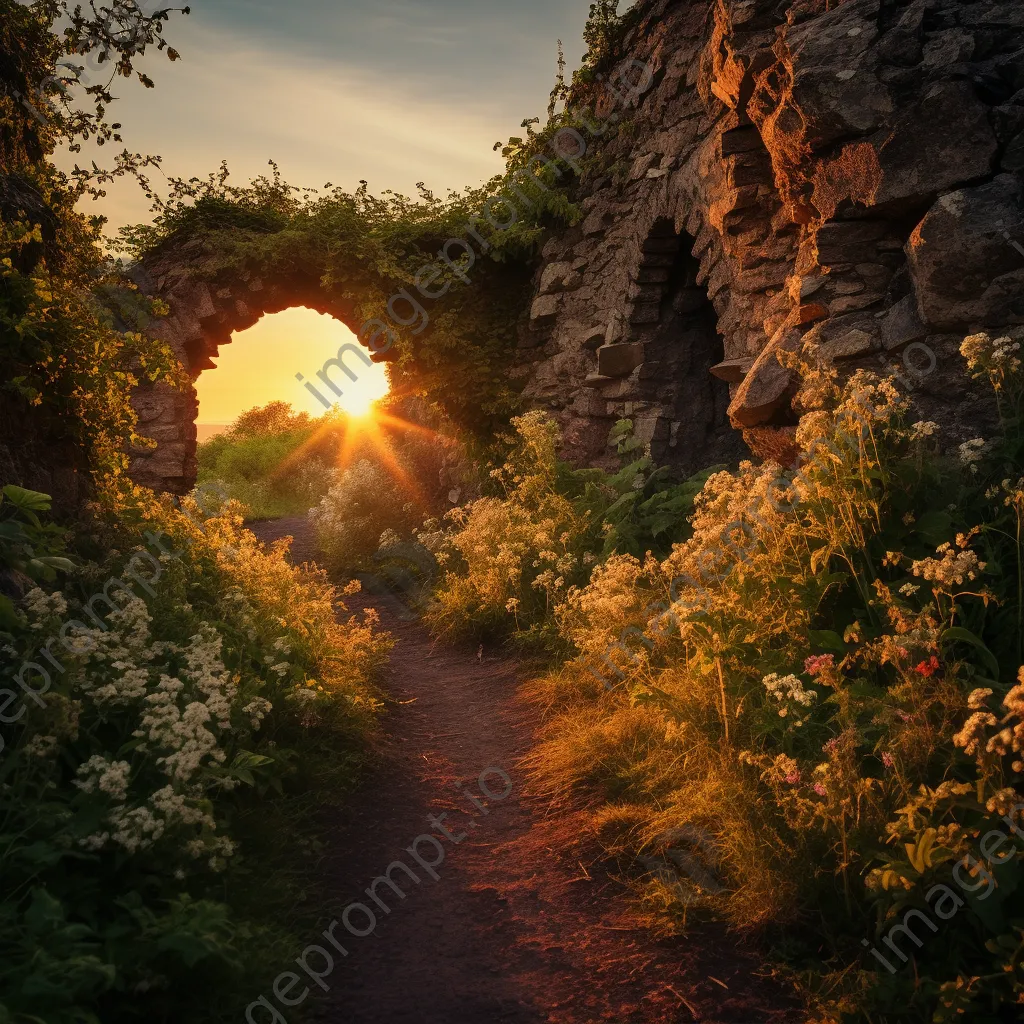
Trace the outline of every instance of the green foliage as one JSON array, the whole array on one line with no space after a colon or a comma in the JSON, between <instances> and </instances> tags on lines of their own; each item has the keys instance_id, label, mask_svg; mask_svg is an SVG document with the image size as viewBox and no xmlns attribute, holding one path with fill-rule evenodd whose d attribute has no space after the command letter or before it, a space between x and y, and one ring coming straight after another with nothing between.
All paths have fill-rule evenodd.
<instances>
[{"instance_id":1,"label":"green foliage","mask_svg":"<svg viewBox=\"0 0 1024 1024\"><path fill-rule=\"evenodd\" d=\"M124 474L126 446L139 442L128 395L140 381L183 383L179 364L167 348L135 330L118 330L117 321L122 304L114 295L131 291L103 258L98 245L101 221L76 212L76 201L114 175L137 172L147 161L125 151L110 172L95 168L63 174L45 159L60 141L74 149L87 139L99 143L120 141L116 126L105 123L105 109L111 100L105 83L94 83L83 94L92 111L75 106L82 95L65 80L73 60L56 63L63 57L103 56L113 74L133 74L132 62L150 46L166 48L161 32L170 10L144 17L135 4L120 3L86 13L59 0L43 0L27 5L0 0L0 23L5 57L0 68L0 321L0 414L5 428L14 421L48 447L71 445L84 450L95 475L110 482ZM150 306L145 315L157 315L163 310Z\"/></svg>"},{"instance_id":2,"label":"green foliage","mask_svg":"<svg viewBox=\"0 0 1024 1024\"><path fill-rule=\"evenodd\" d=\"M165 345L138 332L115 330L111 313L87 289L90 284L100 285L104 279L97 254L86 245L55 253L54 260L66 264L65 273L54 273L45 261L35 262L30 273L18 268L33 263L25 250L43 241L38 227L18 222L4 225L0 248L0 354L0 402L13 410L21 409L86 451L96 475L112 481L123 475L127 462L124 452L127 445L144 443L135 431L136 417L130 403L131 390L143 380L179 385L186 381L179 363Z\"/></svg>"},{"instance_id":3,"label":"green foliage","mask_svg":"<svg viewBox=\"0 0 1024 1024\"><path fill-rule=\"evenodd\" d=\"M162 35L166 24L175 12L190 13L188 8L164 8L147 15L134 0L112 0L103 6L71 4L64 0L34 0L30 3L0 0L0 50L6 55L0 72L3 88L0 92L0 168L13 175L43 171L42 160L63 142L73 154L80 152L84 141L101 146L122 142L121 125L107 121L108 106L115 100L110 90L116 78L136 77L148 89L154 84L135 64L154 48L165 53L173 61L180 57ZM132 174L148 191L148 184L142 172L147 166L158 165L160 160L124 150L116 155L111 169L75 167L69 176L56 174L60 187L76 198L87 194L103 197L102 184ZM81 61L88 59L100 72L100 81L91 81Z\"/></svg>"},{"instance_id":4,"label":"green foliage","mask_svg":"<svg viewBox=\"0 0 1024 1024\"><path fill-rule=\"evenodd\" d=\"M655 466L649 447L634 436L632 420L619 420L612 429L608 440L622 460L622 467L614 473L562 466L562 488L596 520L601 523L605 541L599 552L602 561L616 552L642 556L649 551L661 555L666 554L674 543L684 540L689 534L688 520L694 509L694 502L710 475L725 467L713 467L703 470L681 482L673 482L669 468Z\"/></svg>"},{"instance_id":5,"label":"green foliage","mask_svg":"<svg viewBox=\"0 0 1024 1024\"><path fill-rule=\"evenodd\" d=\"M74 564L64 556L64 532L54 524L41 522L38 513L48 511L51 503L48 495L8 484L0 492L0 580L14 581L19 573L36 582L52 582L60 571L72 571ZM9 594L0 592L0 629L9 629L18 622L13 600Z\"/></svg>"},{"instance_id":6,"label":"green foliage","mask_svg":"<svg viewBox=\"0 0 1024 1024\"><path fill-rule=\"evenodd\" d=\"M607 69L614 60L621 55L621 44L626 31L633 21L635 12L619 15L620 0L597 0L591 4L583 35L587 50L576 77L576 81L591 81L598 71Z\"/></svg>"},{"instance_id":7,"label":"green foliage","mask_svg":"<svg viewBox=\"0 0 1024 1024\"><path fill-rule=\"evenodd\" d=\"M37 582L51 582L56 579L56 571L70 571L74 565L58 553L64 550L62 530L53 523L42 524L38 512L50 511L50 496L13 485L6 485L0 493L0 566L20 572Z\"/></svg>"},{"instance_id":8,"label":"green foliage","mask_svg":"<svg viewBox=\"0 0 1024 1024\"><path fill-rule=\"evenodd\" d=\"M47 667L48 683L36 668L20 674L40 697L20 694L6 705L0 776L0 849L5 867L0 885L0 1019L60 1024L154 1020L215 1021L232 1016L293 951L311 924L295 909L308 868L294 854L317 847L311 816L349 790L379 703L370 682L390 647L371 619L335 619L341 596L322 575L291 568L281 546L266 551L241 526L236 505L205 518L190 500L180 510L151 501L120 508L116 519L98 521L73 540L79 568L63 590L29 589L0 631L0 653L6 678L15 678L24 663ZM7 487L4 498L33 530L49 531L33 518L44 511L45 497ZM0 554L7 565L20 559L21 540L0 532ZM151 549L148 560L117 552L115 545ZM75 620L66 645L58 639L63 622ZM114 578L131 581L127 589L110 586Z\"/></svg>"},{"instance_id":9,"label":"green foliage","mask_svg":"<svg viewBox=\"0 0 1024 1024\"><path fill-rule=\"evenodd\" d=\"M324 497L337 476L335 465L348 433L347 418L343 415L328 414L315 420L305 413L293 414L290 405L279 401L242 413L227 431L198 446L198 486L217 485L228 495L245 505L249 516L256 519L303 514Z\"/></svg>"},{"instance_id":10,"label":"green foliage","mask_svg":"<svg viewBox=\"0 0 1024 1024\"><path fill-rule=\"evenodd\" d=\"M668 483L666 470L655 467L648 449L632 436L631 421L619 421L609 436L624 464L616 473L574 468L557 458L558 428L543 413L533 412L514 419L515 435L505 439L506 451L503 467L492 471L496 492L448 514L449 533L431 542L446 570L431 617L434 628L447 635L467 632L512 633L517 640L559 646L555 614L575 588L586 583L594 564L617 553L667 552L673 542L688 536L687 516L710 470L680 483Z\"/></svg>"}]
</instances>

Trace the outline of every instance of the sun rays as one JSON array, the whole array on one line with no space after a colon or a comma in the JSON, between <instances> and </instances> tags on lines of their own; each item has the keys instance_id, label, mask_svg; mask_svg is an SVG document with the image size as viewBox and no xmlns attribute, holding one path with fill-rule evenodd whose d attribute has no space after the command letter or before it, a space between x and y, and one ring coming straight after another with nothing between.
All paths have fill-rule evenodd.
<instances>
[{"instance_id":1,"label":"sun rays","mask_svg":"<svg viewBox=\"0 0 1024 1024\"><path fill-rule=\"evenodd\" d=\"M422 489L397 458L392 442L403 435L412 435L429 440L438 439L437 432L381 409L377 400L371 400L361 415L337 408L324 416L309 437L277 465L271 474L272 478L280 479L297 470L312 452L331 447L331 438L336 439L332 468L344 471L361 459L369 459L378 463L393 481L406 500L424 500Z\"/></svg>"}]
</instances>

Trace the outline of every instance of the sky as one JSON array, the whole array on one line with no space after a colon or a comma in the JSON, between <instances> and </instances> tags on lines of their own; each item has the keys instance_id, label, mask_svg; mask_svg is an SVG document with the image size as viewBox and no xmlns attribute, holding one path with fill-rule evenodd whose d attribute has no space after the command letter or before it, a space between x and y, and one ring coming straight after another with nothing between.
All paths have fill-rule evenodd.
<instances>
[{"instance_id":1,"label":"sky","mask_svg":"<svg viewBox=\"0 0 1024 1024\"><path fill-rule=\"evenodd\" d=\"M329 409L295 379L296 372L306 371L319 393L330 400L335 397L317 380L313 370L354 337L345 326L331 317L306 308L294 308L262 319L250 329L236 335L230 344L221 348L216 369L201 374L197 383L200 402L199 423L228 426L244 409L282 399L291 403L295 411L306 411L316 418ZM388 391L385 363L364 366L358 359L349 358L344 361L358 376L353 383L337 372L332 376L343 393L337 404L349 412L359 415L365 413L369 402L383 397Z\"/></svg>"},{"instance_id":2,"label":"sky","mask_svg":"<svg viewBox=\"0 0 1024 1024\"><path fill-rule=\"evenodd\" d=\"M291 184L319 188L329 181L352 190L365 178L373 191L393 190L412 195L419 180L437 192L479 184L503 168L493 143L520 133L523 118L544 115L556 68L558 38L564 41L571 68L577 65L590 0L190 0L191 15L173 17L165 33L182 58L174 64L161 55L148 60L144 68L157 85L152 91L119 79L110 116L123 125L124 144L133 152L161 155L167 176L205 176L226 159L233 177L243 182L267 170L267 161L274 158ZM250 340L247 334L223 351L217 368L199 376L200 422L221 422L256 404L279 398L301 408L310 397L294 379L295 370L270 376L268 359L277 345L289 350L288 367L320 366L349 335L346 328L302 330L312 322L287 313L265 318L250 333L265 358L244 359L239 353ZM122 225L149 220L148 202L133 182L110 185L107 198L86 207L107 216L111 235ZM81 153L78 160L104 157L102 151ZM154 0L138 0L144 11L158 8ZM62 166L70 167L76 158L64 156Z\"/></svg>"}]
</instances>

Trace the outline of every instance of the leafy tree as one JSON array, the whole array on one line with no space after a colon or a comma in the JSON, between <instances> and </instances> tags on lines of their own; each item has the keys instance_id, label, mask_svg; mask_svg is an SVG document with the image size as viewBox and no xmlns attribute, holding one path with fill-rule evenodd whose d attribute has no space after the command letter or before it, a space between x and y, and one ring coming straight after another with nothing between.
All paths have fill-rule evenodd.
<instances>
[{"instance_id":1,"label":"leafy tree","mask_svg":"<svg viewBox=\"0 0 1024 1024\"><path fill-rule=\"evenodd\" d=\"M133 0L117 0L107 7L90 3L88 10L53 0L25 4L0 0L0 213L0 422L9 434L16 424L23 439L20 476L44 451L51 457L64 446L87 452L90 467L109 481L124 475L126 445L144 443L136 435L130 393L141 380L182 382L178 360L163 346L136 329L145 317L164 310L142 301L115 273L99 247L102 219L79 214L75 205L85 194L102 195L102 184L121 174L137 174L154 160L123 151L108 170L95 165L64 175L48 159L59 143L76 152L84 141L119 142L118 124L106 121L113 77L133 75L135 62L152 46L178 57L161 36L170 9L144 16ZM91 59L99 68L111 67L108 78L82 88L82 69L73 59Z\"/></svg>"}]
</instances>

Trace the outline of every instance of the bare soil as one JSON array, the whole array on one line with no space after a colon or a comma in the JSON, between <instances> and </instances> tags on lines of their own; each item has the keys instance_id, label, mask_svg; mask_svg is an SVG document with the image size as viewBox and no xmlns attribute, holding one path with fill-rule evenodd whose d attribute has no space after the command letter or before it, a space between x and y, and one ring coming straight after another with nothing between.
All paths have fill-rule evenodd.
<instances>
[{"instance_id":1,"label":"bare soil","mask_svg":"<svg viewBox=\"0 0 1024 1024\"><path fill-rule=\"evenodd\" d=\"M536 713L518 694L523 668L502 651L436 645L420 622L397 617L387 601L369 599L398 641L383 686L393 704L386 718L384 744L360 791L351 798L333 830L331 852L324 864L324 901L358 901L376 912L376 930L356 938L339 925L334 934L348 951L324 982L329 988L313 1011L314 1019L330 1024L644 1024L698 1021L708 1024L793 1024L805 1018L764 970L760 958L733 935L704 926L682 939L657 940L640 922L623 883L613 877L599 849L581 844L577 816L530 795L520 761L530 749L537 724ZM407 850L418 835L433 831L427 817L444 813L444 825L460 842L441 839L445 856L432 881ZM314 560L314 542L303 519L256 523L250 527L265 541L292 534L295 561ZM376 890L389 909L386 914L364 890L399 858L421 879L416 885L399 870L393 875L407 895L401 900L385 885ZM508 773L513 788L505 799L486 799L478 777L489 767ZM494 771L483 780L497 797L507 788ZM368 917L356 910L350 919L356 929L368 928ZM430 842L418 846L425 859L438 859ZM327 944L325 938L311 934L309 944ZM473 793L484 807L476 808L465 793Z\"/></svg>"}]
</instances>

